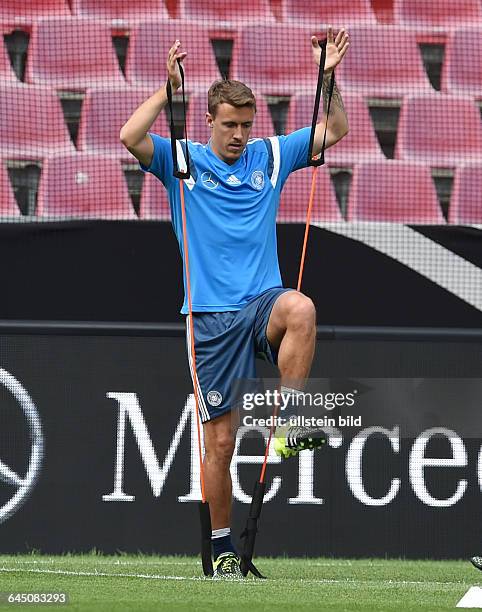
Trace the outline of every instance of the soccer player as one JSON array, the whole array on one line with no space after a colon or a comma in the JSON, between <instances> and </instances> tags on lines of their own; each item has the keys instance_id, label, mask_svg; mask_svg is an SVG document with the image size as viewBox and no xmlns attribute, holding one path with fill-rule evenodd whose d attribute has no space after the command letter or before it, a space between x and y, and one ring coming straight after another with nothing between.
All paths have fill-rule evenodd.
<instances>
[{"instance_id":1,"label":"soccer player","mask_svg":"<svg viewBox=\"0 0 482 612\"><path fill-rule=\"evenodd\" d=\"M251 89L241 82L225 80L216 82L209 88L206 121L212 133L208 144L189 142L190 174L184 185L192 297L197 377L193 382L198 388L205 443L205 488L211 516L215 577L242 577L230 532L232 488L229 468L235 446L231 415L231 385L235 380L255 377L255 356L260 354L278 367L281 375L281 392L292 397L301 392L313 361L316 332L316 314L313 302L302 293L282 287L276 248L276 217L281 190L290 173L307 165L310 128L303 128L288 135L249 140L256 111L256 101ZM148 132L167 102L166 87L162 87L133 113L120 132L120 140L139 161L142 169L155 175L168 191L173 226L183 256L183 244L179 182L174 176L170 140ZM324 82L324 114L316 129L312 154L320 154L326 122L327 126L326 148L332 146L348 133L348 122L339 91L335 85L329 116L326 117L327 91L331 73L343 58L349 47L348 33L342 28L334 38L333 29L328 27ZM282 456L297 454L300 450L319 447L326 439L324 432L293 426L281 437L276 433L275 451ZM174 93L182 86L178 63L187 57L178 39L169 51L167 61L168 77ZM186 168L185 142L177 141L178 167ZM314 61L319 67L321 49L315 36L311 40ZM189 321L187 317L187 350L192 373ZM180 312L188 314L186 296Z\"/></svg>"}]
</instances>

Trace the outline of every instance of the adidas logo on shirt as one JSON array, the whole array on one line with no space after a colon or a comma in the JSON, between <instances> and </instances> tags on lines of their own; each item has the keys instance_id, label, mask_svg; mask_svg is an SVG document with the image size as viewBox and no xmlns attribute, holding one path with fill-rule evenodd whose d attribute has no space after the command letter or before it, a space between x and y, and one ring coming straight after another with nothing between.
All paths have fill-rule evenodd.
<instances>
[{"instance_id":1,"label":"adidas logo on shirt","mask_svg":"<svg viewBox=\"0 0 482 612\"><path fill-rule=\"evenodd\" d=\"M230 175L227 180L227 183L234 186L237 186L241 184L241 182L236 176L232 175Z\"/></svg>"}]
</instances>

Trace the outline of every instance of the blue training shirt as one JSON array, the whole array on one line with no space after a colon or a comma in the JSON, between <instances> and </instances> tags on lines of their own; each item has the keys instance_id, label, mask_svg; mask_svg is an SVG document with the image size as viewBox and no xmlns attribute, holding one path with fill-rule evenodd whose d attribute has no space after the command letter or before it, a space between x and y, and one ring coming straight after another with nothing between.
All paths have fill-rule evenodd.
<instances>
[{"instance_id":1,"label":"blue training shirt","mask_svg":"<svg viewBox=\"0 0 482 612\"><path fill-rule=\"evenodd\" d=\"M276 220L281 190L290 173L306 166L311 128L304 128L288 135L250 140L240 158L231 166L216 156L209 143L205 145L188 141L191 177L185 181L184 189L191 283L192 309L196 312L238 311L251 300L269 288L282 287L277 253ZM168 192L172 222L183 258L183 238L179 182L173 175L173 165L170 140L151 133L154 149L151 165L147 168L141 164L141 169L154 175L162 181ZM177 141L178 168L185 171L185 141ZM185 272L184 275L185 295L181 313L188 314Z\"/></svg>"}]
</instances>

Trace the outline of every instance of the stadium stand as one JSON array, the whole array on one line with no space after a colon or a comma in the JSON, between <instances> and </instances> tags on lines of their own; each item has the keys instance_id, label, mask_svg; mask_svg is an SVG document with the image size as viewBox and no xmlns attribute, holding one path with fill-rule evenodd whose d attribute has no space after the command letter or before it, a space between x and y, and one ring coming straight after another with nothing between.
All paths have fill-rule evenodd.
<instances>
[{"instance_id":1,"label":"stadium stand","mask_svg":"<svg viewBox=\"0 0 482 612\"><path fill-rule=\"evenodd\" d=\"M114 27L125 27L130 26L144 20L154 19L158 20L163 19L169 19L169 15L163 0L137 0L134 2L119 2L119 0L72 0L72 10L73 14L81 17L90 17L100 19L108 23Z\"/></svg>"},{"instance_id":2,"label":"stadium stand","mask_svg":"<svg viewBox=\"0 0 482 612\"><path fill-rule=\"evenodd\" d=\"M347 54L337 71L337 78L344 92L350 90L366 95L382 97L400 98L409 93L427 93L433 91L424 68L421 56L418 49L415 34L407 29L393 26L377 26L376 28L365 26L350 28L350 36L352 47L356 48L356 52Z\"/></svg>"},{"instance_id":3,"label":"stadium stand","mask_svg":"<svg viewBox=\"0 0 482 612\"><path fill-rule=\"evenodd\" d=\"M312 168L305 168L291 174L284 187L282 192L278 214L278 222L305 222L306 218L312 182ZM336 198L328 170L323 167L317 169L315 194L311 218L313 222L327 221L331 222L343 220Z\"/></svg>"},{"instance_id":4,"label":"stadium stand","mask_svg":"<svg viewBox=\"0 0 482 612\"><path fill-rule=\"evenodd\" d=\"M449 37L445 50L445 59L442 71L442 91L449 93L470 95L482 98L482 29L467 28L454 30Z\"/></svg>"},{"instance_id":5,"label":"stadium stand","mask_svg":"<svg viewBox=\"0 0 482 612\"><path fill-rule=\"evenodd\" d=\"M479 111L472 99L433 93L432 95L410 96L404 99L400 116L395 153L395 158L405 160L422 161L428 165L440 167L453 167L462 163L482 161L482 128Z\"/></svg>"},{"instance_id":6,"label":"stadium stand","mask_svg":"<svg viewBox=\"0 0 482 612\"><path fill-rule=\"evenodd\" d=\"M282 25L274 26L255 25L251 27L241 29L234 42L231 66L231 78L243 81L253 89L263 94L287 96L302 92L315 92L317 72L312 56L310 39L311 30L306 28ZM275 50L275 52L265 53L260 62L259 43L261 39L265 49Z\"/></svg>"},{"instance_id":7,"label":"stadium stand","mask_svg":"<svg viewBox=\"0 0 482 612\"><path fill-rule=\"evenodd\" d=\"M170 209L166 190L161 182L157 178L150 174L146 174L140 200L140 210L139 215L141 219L148 220L170 220Z\"/></svg>"},{"instance_id":8,"label":"stadium stand","mask_svg":"<svg viewBox=\"0 0 482 612\"><path fill-rule=\"evenodd\" d=\"M190 140L197 142L206 143L210 137L210 128L206 125L205 116L207 109L207 93L203 91L190 96L187 117L187 133ZM274 128L270 112L267 104L262 96L256 94L256 101L257 111L251 135L251 138L271 136L275 134Z\"/></svg>"},{"instance_id":9,"label":"stadium stand","mask_svg":"<svg viewBox=\"0 0 482 612\"><path fill-rule=\"evenodd\" d=\"M0 162L0 216L12 217L16 217L20 216L20 212L16 202L13 190L11 186L7 171L4 166Z\"/></svg>"},{"instance_id":10,"label":"stadium stand","mask_svg":"<svg viewBox=\"0 0 482 612\"><path fill-rule=\"evenodd\" d=\"M434 184L428 167L423 164L390 160L382 162L369 162L355 167L353 178L348 201L347 216L347 221L381 221L401 223L426 224L441 224L445 223L438 201Z\"/></svg>"},{"instance_id":11,"label":"stadium stand","mask_svg":"<svg viewBox=\"0 0 482 612\"><path fill-rule=\"evenodd\" d=\"M36 84L47 85L58 89L75 90L83 90L91 87L113 85L125 83L112 43L110 28L101 22L84 18L54 18L39 21L33 28L26 69L26 82Z\"/></svg>"},{"instance_id":12,"label":"stadium stand","mask_svg":"<svg viewBox=\"0 0 482 612\"><path fill-rule=\"evenodd\" d=\"M54 91L46 88L21 84L15 85L0 84L0 148L3 158L26 159L38 159L48 155L73 152L75 150L69 136L64 120L60 103Z\"/></svg>"},{"instance_id":13,"label":"stadium stand","mask_svg":"<svg viewBox=\"0 0 482 612\"><path fill-rule=\"evenodd\" d=\"M282 0L282 17L284 22L293 22L299 24L304 23L312 28L314 24L337 24L341 27L350 25L355 23L358 24L366 23L375 26L377 22L369 0L351 0L349 3L344 0L324 0L324 3L317 0Z\"/></svg>"},{"instance_id":14,"label":"stadium stand","mask_svg":"<svg viewBox=\"0 0 482 612\"><path fill-rule=\"evenodd\" d=\"M275 19L272 13L269 0L248 0L244 2L239 2L239 0L180 0L178 16L182 19L222 27L226 26L231 27L238 27L243 25L261 22L265 24L270 23L274 23Z\"/></svg>"},{"instance_id":15,"label":"stadium stand","mask_svg":"<svg viewBox=\"0 0 482 612\"><path fill-rule=\"evenodd\" d=\"M210 42L207 29L194 23L167 23L150 21L141 23L135 30L130 43L126 61L126 78L134 85L140 87L158 88L165 82L166 62L167 53L175 40L179 39L190 51L183 64L189 77L187 81L189 92L200 88L207 90L213 81L221 78Z\"/></svg>"},{"instance_id":16,"label":"stadium stand","mask_svg":"<svg viewBox=\"0 0 482 612\"><path fill-rule=\"evenodd\" d=\"M345 94L342 99L349 119L350 130L349 134L333 147L326 152L326 162L331 163L336 163L348 165L365 161L379 161L385 159L373 128L368 109L362 97L355 94ZM287 119L287 132L311 125L313 109L313 96L299 94L291 99Z\"/></svg>"},{"instance_id":17,"label":"stadium stand","mask_svg":"<svg viewBox=\"0 0 482 612\"><path fill-rule=\"evenodd\" d=\"M310 125L317 74L310 48L310 35L323 35L327 24L348 26L353 48L336 72L350 124L350 134L326 153L327 163L333 167L356 166L355 178L368 162L382 162L393 155L397 160L423 163L434 174L440 199L440 184L450 179L438 177L437 170L450 173L457 168L449 213L450 223L478 217L463 181L477 186L482 160L482 128L476 98L482 99L482 0L461 0L455 4L430 0L325 0L321 3L314 0L249 0L241 4L233 0L140 0L136 3L107 0L2 0L0 8L0 19L5 37L0 53L0 142L3 159L23 162L74 154L76 141L79 152L111 158L117 163L137 163L119 141L119 131L134 109L165 82L165 53L177 37L189 51L185 63L188 100L187 130L189 139L205 143L210 136L205 121L207 87L230 68L229 76L246 82L257 94L258 110L251 137L262 137ZM434 92L427 75L427 59L437 45L422 49L420 34L436 32L438 28L448 32L441 81L442 94ZM311 182L308 171L295 173L286 188L288 204L280 206L280 219L292 220L297 215L296 200L303 189L309 193ZM140 202L141 218L167 214L165 199L159 209L147 199L164 192L146 176ZM318 180L332 204L327 204L328 218L342 218L330 177L324 170ZM128 184L137 209L134 182L139 196L142 177L132 169ZM19 203L14 206L25 213L15 181L22 181L20 167L9 174ZM168 137L167 114L163 112L151 130ZM378 25L374 11L385 13L396 25ZM24 84L19 81L24 74L18 58L27 56ZM175 99L176 130L179 135L179 98ZM217 29L230 29L230 35L218 41ZM395 172L392 165L380 164L380 172ZM120 48L127 52L124 78ZM449 187L441 204L445 210L451 193ZM345 209L334 174L338 198ZM397 126L399 100L403 102ZM299 220L305 216L304 201ZM11 36L25 34L21 41ZM22 53L15 46L26 45ZM391 148L385 144L390 135ZM135 213L129 201L130 215Z\"/></svg>"},{"instance_id":18,"label":"stadium stand","mask_svg":"<svg viewBox=\"0 0 482 612\"><path fill-rule=\"evenodd\" d=\"M70 155L50 157L45 160L39 186L38 196L37 215L43 217L62 215L67 218L132 219L136 218L132 205L124 175L118 162L112 159L83 153L75 153Z\"/></svg>"},{"instance_id":19,"label":"stadium stand","mask_svg":"<svg viewBox=\"0 0 482 612\"><path fill-rule=\"evenodd\" d=\"M152 91L122 88L88 89L83 103L77 143L79 150L114 157L121 160L133 162L137 161L120 142L119 135L121 128L135 110L139 106L152 95ZM169 136L169 130L165 114L161 113L150 131L165 136Z\"/></svg>"},{"instance_id":20,"label":"stadium stand","mask_svg":"<svg viewBox=\"0 0 482 612\"><path fill-rule=\"evenodd\" d=\"M62 16L69 17L71 13L68 0L3 0L0 4L0 23L4 25L30 25L42 18Z\"/></svg>"},{"instance_id":21,"label":"stadium stand","mask_svg":"<svg viewBox=\"0 0 482 612\"><path fill-rule=\"evenodd\" d=\"M482 201L481 197L482 189L482 165L468 165L457 168L454 177L452 196L449 209L448 218L450 224L482 224Z\"/></svg>"},{"instance_id":22,"label":"stadium stand","mask_svg":"<svg viewBox=\"0 0 482 612\"><path fill-rule=\"evenodd\" d=\"M451 2L439 2L432 0L395 0L394 7L394 19L396 24L418 28L434 28L441 27L445 29L450 29L464 24L469 25L482 24L482 8L480 0L459 0L455 3Z\"/></svg>"}]
</instances>

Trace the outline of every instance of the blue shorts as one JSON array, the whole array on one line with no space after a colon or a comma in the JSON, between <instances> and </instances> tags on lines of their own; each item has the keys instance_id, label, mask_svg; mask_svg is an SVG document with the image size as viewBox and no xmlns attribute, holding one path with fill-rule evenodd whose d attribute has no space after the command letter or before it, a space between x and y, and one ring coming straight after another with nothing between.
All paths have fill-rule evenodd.
<instances>
[{"instance_id":1,"label":"blue shorts","mask_svg":"<svg viewBox=\"0 0 482 612\"><path fill-rule=\"evenodd\" d=\"M273 288L264 292L252 300L239 311L217 312L203 312L193 313L198 395L201 419L203 423L230 411L233 407L232 389L236 380L256 377L255 357L259 357L277 365L277 352L269 344L266 334L270 314L275 302L280 295L294 289L280 288ZM192 379L193 376L189 324L189 317L186 317L186 330L187 350Z\"/></svg>"}]
</instances>

